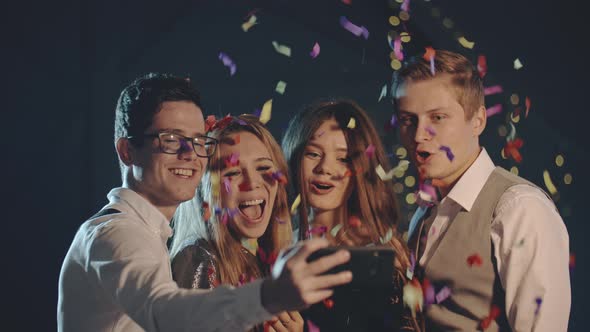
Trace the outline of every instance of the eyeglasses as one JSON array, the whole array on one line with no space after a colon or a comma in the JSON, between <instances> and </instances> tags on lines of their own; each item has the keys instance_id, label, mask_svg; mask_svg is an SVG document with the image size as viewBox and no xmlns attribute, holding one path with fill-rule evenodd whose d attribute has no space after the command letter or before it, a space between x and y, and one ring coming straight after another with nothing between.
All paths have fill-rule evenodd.
<instances>
[{"instance_id":1,"label":"eyeglasses","mask_svg":"<svg viewBox=\"0 0 590 332\"><path fill-rule=\"evenodd\" d=\"M158 133L141 135L144 137L158 138L160 151L167 154L176 154L185 152L190 149L190 144L192 144L193 149L198 157L209 157L214 154L218 141L214 138L204 135L200 135L193 137L188 137L175 133L162 132ZM128 139L132 139L137 137L130 136Z\"/></svg>"}]
</instances>

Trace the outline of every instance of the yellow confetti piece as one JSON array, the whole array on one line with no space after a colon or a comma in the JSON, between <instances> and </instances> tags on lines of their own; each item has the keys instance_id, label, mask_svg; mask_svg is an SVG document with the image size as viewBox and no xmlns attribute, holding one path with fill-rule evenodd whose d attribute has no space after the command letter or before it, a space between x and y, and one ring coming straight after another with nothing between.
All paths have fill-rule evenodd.
<instances>
[{"instance_id":1,"label":"yellow confetti piece","mask_svg":"<svg viewBox=\"0 0 590 332\"><path fill-rule=\"evenodd\" d=\"M291 215L295 215L297 211L297 209L301 202L301 198L299 194L294 201L292 205L290 210L291 214Z\"/></svg>"},{"instance_id":2,"label":"yellow confetti piece","mask_svg":"<svg viewBox=\"0 0 590 332\"><path fill-rule=\"evenodd\" d=\"M416 203L416 195L413 193L408 193L405 198L407 203L411 205Z\"/></svg>"},{"instance_id":3,"label":"yellow confetti piece","mask_svg":"<svg viewBox=\"0 0 590 332\"><path fill-rule=\"evenodd\" d=\"M572 183L573 179L572 175L568 173L564 175L564 183L569 185L570 184Z\"/></svg>"},{"instance_id":4,"label":"yellow confetti piece","mask_svg":"<svg viewBox=\"0 0 590 332\"><path fill-rule=\"evenodd\" d=\"M516 175L520 174L519 173L519 171L517 167L516 166L512 166L514 167L511 167L510 172Z\"/></svg>"},{"instance_id":5,"label":"yellow confetti piece","mask_svg":"<svg viewBox=\"0 0 590 332\"><path fill-rule=\"evenodd\" d=\"M407 157L407 150L403 147L398 147L400 148L396 149L396 156L401 159L403 159Z\"/></svg>"},{"instance_id":6,"label":"yellow confetti piece","mask_svg":"<svg viewBox=\"0 0 590 332\"><path fill-rule=\"evenodd\" d=\"M351 117L347 125L347 128L354 129L356 126L356 120L352 117Z\"/></svg>"},{"instance_id":7,"label":"yellow confetti piece","mask_svg":"<svg viewBox=\"0 0 590 332\"><path fill-rule=\"evenodd\" d=\"M404 182L407 187L412 187L416 184L415 177L411 176L406 177L404 181Z\"/></svg>"},{"instance_id":8,"label":"yellow confetti piece","mask_svg":"<svg viewBox=\"0 0 590 332\"><path fill-rule=\"evenodd\" d=\"M462 36L458 38L458 41L461 45L462 46L468 49L472 49L473 48L475 43L467 40L464 36Z\"/></svg>"},{"instance_id":9,"label":"yellow confetti piece","mask_svg":"<svg viewBox=\"0 0 590 332\"><path fill-rule=\"evenodd\" d=\"M501 155L502 159L505 159L506 161L507 157L503 148L501 150Z\"/></svg>"},{"instance_id":10,"label":"yellow confetti piece","mask_svg":"<svg viewBox=\"0 0 590 332\"><path fill-rule=\"evenodd\" d=\"M518 123L520 120L520 114L515 114L515 112L511 112L510 114L510 118L513 123Z\"/></svg>"},{"instance_id":11,"label":"yellow confetti piece","mask_svg":"<svg viewBox=\"0 0 590 332\"><path fill-rule=\"evenodd\" d=\"M254 15L252 15L247 22L246 22L242 24L242 29L244 32L248 32L249 29L256 24L257 24L257 17Z\"/></svg>"},{"instance_id":12,"label":"yellow confetti piece","mask_svg":"<svg viewBox=\"0 0 590 332\"><path fill-rule=\"evenodd\" d=\"M375 170L377 174L382 181L387 181L392 179L395 173L401 171L403 177L404 167L406 171L409 166L409 161L405 160L401 160L396 167L392 169L388 172L386 173L383 168L380 164L375 168Z\"/></svg>"},{"instance_id":13,"label":"yellow confetti piece","mask_svg":"<svg viewBox=\"0 0 590 332\"><path fill-rule=\"evenodd\" d=\"M400 38L402 42L407 43L411 41L411 37L407 32L404 32L400 33Z\"/></svg>"},{"instance_id":14,"label":"yellow confetti piece","mask_svg":"<svg viewBox=\"0 0 590 332\"><path fill-rule=\"evenodd\" d=\"M510 100L513 105L518 105L519 101L519 97L518 94L514 93L510 96Z\"/></svg>"},{"instance_id":15,"label":"yellow confetti piece","mask_svg":"<svg viewBox=\"0 0 590 332\"><path fill-rule=\"evenodd\" d=\"M555 161L556 165L560 167L563 166L564 162L564 158L561 154L556 156Z\"/></svg>"},{"instance_id":16,"label":"yellow confetti piece","mask_svg":"<svg viewBox=\"0 0 590 332\"><path fill-rule=\"evenodd\" d=\"M444 18L442 23L445 28L450 29L454 26L454 22L449 18Z\"/></svg>"},{"instance_id":17,"label":"yellow confetti piece","mask_svg":"<svg viewBox=\"0 0 590 332\"><path fill-rule=\"evenodd\" d=\"M263 106L259 120L262 124L266 124L271 118L272 103L272 99L269 99Z\"/></svg>"},{"instance_id":18,"label":"yellow confetti piece","mask_svg":"<svg viewBox=\"0 0 590 332\"><path fill-rule=\"evenodd\" d=\"M285 89L287 85L287 83L283 81L279 81L276 86L275 91L280 94L283 95L285 91Z\"/></svg>"},{"instance_id":19,"label":"yellow confetti piece","mask_svg":"<svg viewBox=\"0 0 590 332\"><path fill-rule=\"evenodd\" d=\"M393 59L390 64L391 68L394 70L399 70L401 68L402 64L399 60L395 59Z\"/></svg>"},{"instance_id":20,"label":"yellow confetti piece","mask_svg":"<svg viewBox=\"0 0 590 332\"><path fill-rule=\"evenodd\" d=\"M211 190L213 195L214 196L218 197L220 192L220 180L219 175L214 172L211 172L210 175Z\"/></svg>"},{"instance_id":21,"label":"yellow confetti piece","mask_svg":"<svg viewBox=\"0 0 590 332\"><path fill-rule=\"evenodd\" d=\"M549 171L545 170L543 172L543 178L545 185L549 192L553 195L557 193L557 190L550 177Z\"/></svg>"},{"instance_id":22,"label":"yellow confetti piece","mask_svg":"<svg viewBox=\"0 0 590 332\"><path fill-rule=\"evenodd\" d=\"M517 70L521 69L523 66L522 62L517 58L514 61L514 69Z\"/></svg>"},{"instance_id":23,"label":"yellow confetti piece","mask_svg":"<svg viewBox=\"0 0 590 332\"><path fill-rule=\"evenodd\" d=\"M393 26L397 26L401 23L399 18L396 16L391 16L389 19L389 23Z\"/></svg>"},{"instance_id":24,"label":"yellow confetti piece","mask_svg":"<svg viewBox=\"0 0 590 332\"><path fill-rule=\"evenodd\" d=\"M413 317L417 316L416 315L416 311L422 312L423 308L424 300L423 293L422 289L418 283L408 282L403 288L403 299L404 305L408 307L411 311Z\"/></svg>"},{"instance_id":25,"label":"yellow confetti piece","mask_svg":"<svg viewBox=\"0 0 590 332\"><path fill-rule=\"evenodd\" d=\"M272 41L272 44L275 49L277 52L286 56L289 57L291 56L291 51L290 47L283 45L278 44L276 41Z\"/></svg>"}]
</instances>

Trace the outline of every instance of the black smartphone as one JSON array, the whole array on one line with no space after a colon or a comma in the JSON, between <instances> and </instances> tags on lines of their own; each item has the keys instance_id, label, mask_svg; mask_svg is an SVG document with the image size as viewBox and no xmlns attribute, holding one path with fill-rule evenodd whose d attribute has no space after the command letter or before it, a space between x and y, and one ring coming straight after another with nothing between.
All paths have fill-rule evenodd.
<instances>
[{"instance_id":1,"label":"black smartphone","mask_svg":"<svg viewBox=\"0 0 590 332\"><path fill-rule=\"evenodd\" d=\"M391 288L393 284L395 251L392 247L378 246L359 247L343 246L334 246L320 249L314 252L308 257L307 261L311 262L321 257L332 254L341 249L349 250L351 258L348 262L333 268L324 274L335 273L348 270L352 272L353 278L352 283L337 287L336 290L350 290L355 291L383 289Z\"/></svg>"}]
</instances>

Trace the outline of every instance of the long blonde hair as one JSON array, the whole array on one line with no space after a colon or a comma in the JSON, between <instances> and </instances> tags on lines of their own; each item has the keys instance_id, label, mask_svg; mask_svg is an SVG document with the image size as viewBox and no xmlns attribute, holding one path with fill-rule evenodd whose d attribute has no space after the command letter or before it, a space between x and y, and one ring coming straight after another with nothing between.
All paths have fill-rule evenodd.
<instances>
[{"instance_id":1,"label":"long blonde hair","mask_svg":"<svg viewBox=\"0 0 590 332\"><path fill-rule=\"evenodd\" d=\"M221 152L219 148L210 159L208 166L196 195L192 200L180 204L173 219L174 227L174 236L172 241L170 253L172 258L185 247L200 239L208 241L211 245L216 256L221 284L239 285L243 280L244 274L248 278L258 278L268 273L268 271L261 271L259 267L248 262L248 254L244 252L240 238L225 224L221 220L223 215L215 212L215 207L222 207L219 193L221 165ZM288 178L288 171L286 162L279 145L269 131L253 115L242 115L235 117L226 117L217 123L227 122L211 131L210 136L217 138L221 144L228 139L230 134L242 132L248 132L254 134L267 148L277 168L284 176ZM292 231L287 199L287 192L285 186L279 182L279 186L272 210L269 225L262 236L258 240L259 248L268 256L276 255L282 249L291 244L292 240ZM203 202L207 202L210 209L210 217L207 221L203 220Z\"/></svg>"}]
</instances>

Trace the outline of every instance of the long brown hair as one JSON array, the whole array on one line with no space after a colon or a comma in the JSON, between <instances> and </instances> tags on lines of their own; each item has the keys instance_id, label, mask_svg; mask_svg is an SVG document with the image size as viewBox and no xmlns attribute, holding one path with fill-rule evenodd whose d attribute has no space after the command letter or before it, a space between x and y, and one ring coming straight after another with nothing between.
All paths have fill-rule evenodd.
<instances>
[{"instance_id":1,"label":"long brown hair","mask_svg":"<svg viewBox=\"0 0 590 332\"><path fill-rule=\"evenodd\" d=\"M220 148L215 153L210 159L208 166L201 183L200 190L193 200L181 204L175 214L174 221L175 234L171 246L171 253L172 257L188 244L194 243L195 240L202 239L209 241L218 260L217 262L221 284L239 285L243 280L244 274L248 278L258 278L265 275L268 271L261 271L257 265L249 263L248 254L244 252L240 238L225 224L221 221L222 214L215 213L215 207L222 207L218 188L221 187L219 181L222 161ZM268 256L276 255L282 249L291 244L292 240L292 233L286 187L280 183L277 192L269 224L263 235L258 240L259 248ZM268 130L259 122L257 117L249 115L240 115L231 119L226 117L223 121L230 122L211 131L209 135L215 138L221 143L228 139L230 134L242 132L248 132L254 134L267 148L278 171L288 177L287 165L279 145ZM202 203L207 201L210 211L210 218L205 222L202 217Z\"/></svg>"},{"instance_id":2,"label":"long brown hair","mask_svg":"<svg viewBox=\"0 0 590 332\"><path fill-rule=\"evenodd\" d=\"M304 239L309 226L309 214L310 210L307 201L307 195L304 189L302 167L305 147L322 123L331 118L335 119L344 134L348 148L348 155L351 161L351 165L353 189L343 208L343 219L339 221L342 225L342 229L346 232L350 230L352 226L348 222L348 217L352 215L359 217L363 223L370 230L372 242L379 242L381 238L385 238L387 233L391 228L393 235L388 243L398 252L399 266L404 271L409 265L408 250L400 238L397 230L400 214L398 205L392 182L381 181L375 170L379 163L385 169L389 169L389 163L378 133L366 112L354 101L345 99L337 99L327 101L320 101L305 107L292 118L282 140L282 146L291 172L292 186L292 196L301 195L301 203L298 209L299 223L299 239ZM375 148L373 156L369 157L365 152L367 147L372 144ZM356 125L352 129L347 127L351 118L355 119ZM367 243L358 243L359 246Z\"/></svg>"}]
</instances>

